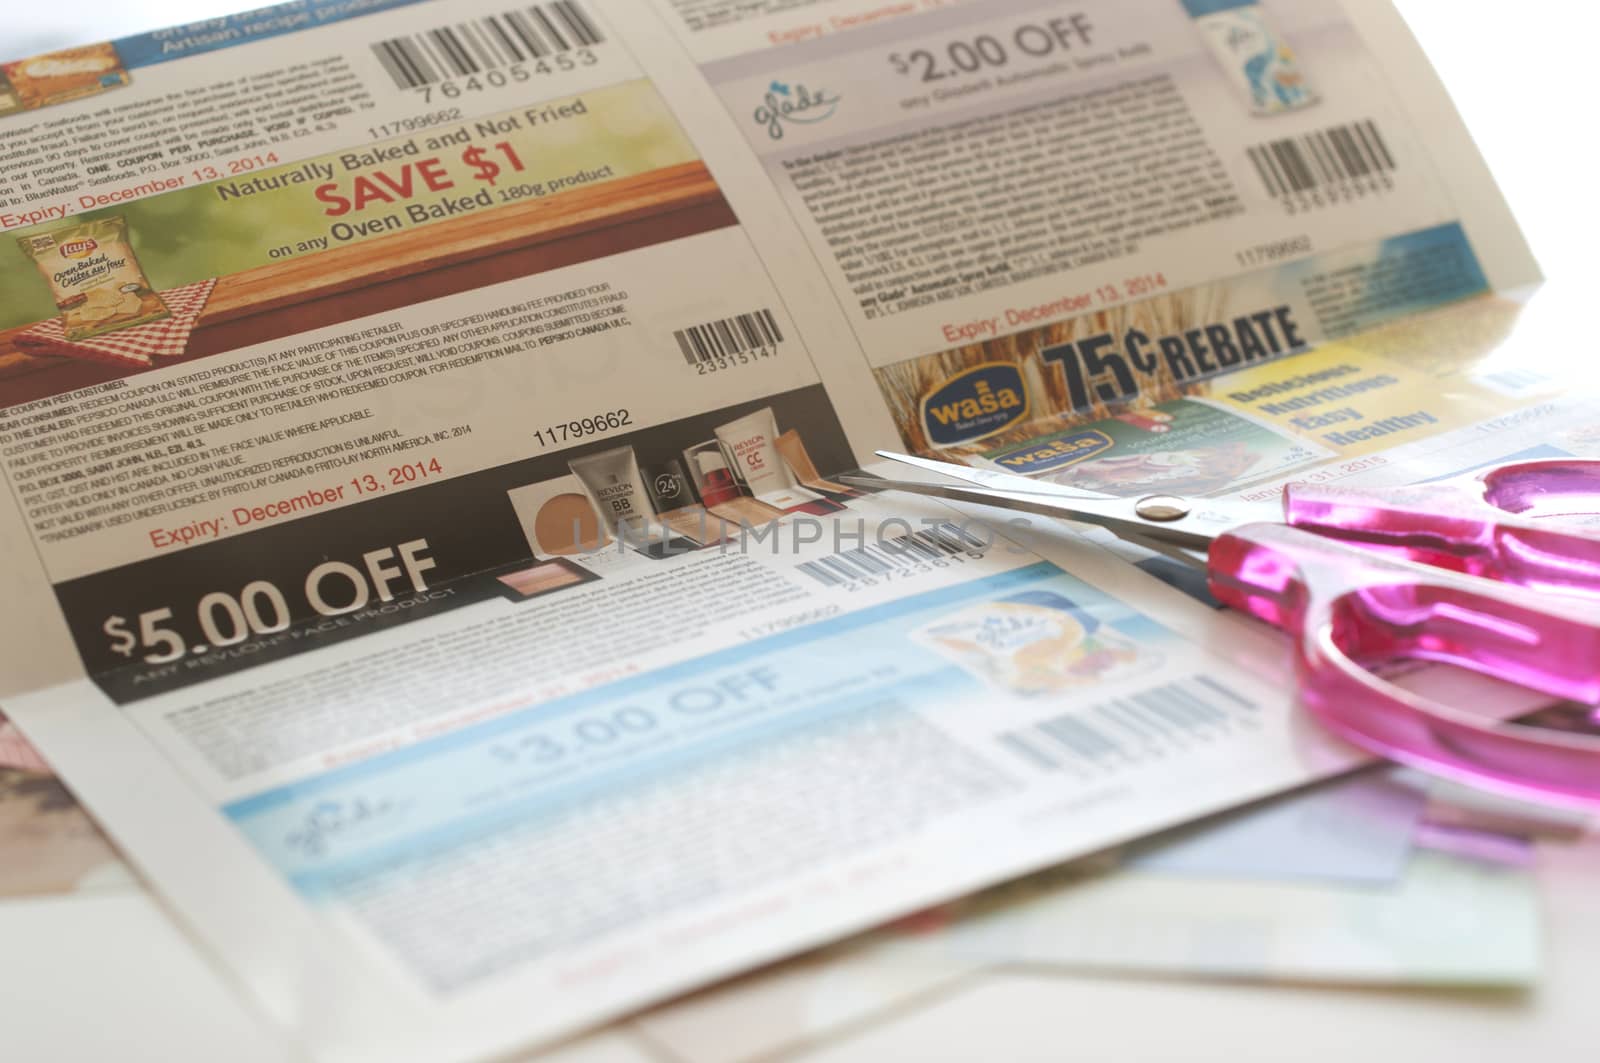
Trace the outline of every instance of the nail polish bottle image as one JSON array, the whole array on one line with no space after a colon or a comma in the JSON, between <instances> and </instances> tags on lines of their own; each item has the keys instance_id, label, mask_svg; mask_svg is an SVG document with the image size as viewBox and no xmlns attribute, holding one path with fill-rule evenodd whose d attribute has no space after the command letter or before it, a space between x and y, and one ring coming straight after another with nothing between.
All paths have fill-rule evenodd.
<instances>
[{"instance_id":1,"label":"nail polish bottle image","mask_svg":"<svg viewBox=\"0 0 1600 1063\"><path fill-rule=\"evenodd\" d=\"M1183 0L1184 5L1229 79L1244 93L1255 115L1269 115L1299 109L1316 102L1318 98L1307 82L1293 50L1278 32L1256 0Z\"/></svg>"}]
</instances>

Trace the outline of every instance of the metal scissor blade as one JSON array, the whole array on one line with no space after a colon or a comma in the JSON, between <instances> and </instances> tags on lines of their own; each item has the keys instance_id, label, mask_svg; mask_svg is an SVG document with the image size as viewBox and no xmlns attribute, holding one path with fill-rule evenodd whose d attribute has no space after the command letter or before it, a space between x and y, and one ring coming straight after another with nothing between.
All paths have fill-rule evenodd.
<instances>
[{"instance_id":1,"label":"metal scissor blade","mask_svg":"<svg viewBox=\"0 0 1600 1063\"><path fill-rule=\"evenodd\" d=\"M1282 520L1281 507L1224 500L1210 500L1169 497L1134 499L1094 497L1051 484L1043 484L1013 475L887 451L877 451L877 456L975 484L977 490L1013 500L1009 503L977 498L958 499L1058 516L1105 527L1119 535L1155 539L1184 548L1205 550L1218 535L1243 524ZM1152 508L1145 504L1154 500L1163 504ZM1033 506L1020 505L1021 500L1032 500ZM1158 518L1144 513L1164 513Z\"/></svg>"},{"instance_id":2,"label":"metal scissor blade","mask_svg":"<svg viewBox=\"0 0 1600 1063\"><path fill-rule=\"evenodd\" d=\"M1203 573L1208 570L1209 554L1207 549L1196 547L1185 547L1142 534L1127 533L1119 537L1125 542L1171 559Z\"/></svg>"},{"instance_id":3,"label":"metal scissor blade","mask_svg":"<svg viewBox=\"0 0 1600 1063\"><path fill-rule=\"evenodd\" d=\"M1036 492L1015 492L991 488L892 480L861 476L841 475L834 478L847 485L896 490L919 495L1098 525L1118 535L1134 539L1157 538L1176 546L1204 550L1222 529L1207 531L1181 526L1189 521L1158 524L1137 517L1132 502L1121 500L1088 500L1096 506L1087 509L1077 504L1083 500L1058 498Z\"/></svg>"},{"instance_id":4,"label":"metal scissor blade","mask_svg":"<svg viewBox=\"0 0 1600 1063\"><path fill-rule=\"evenodd\" d=\"M1105 500L1105 496L1092 494L1052 484L1042 483L1019 475L974 467L890 451L880 450L875 452L878 457L963 480L981 487L993 488L1027 494L1036 494L1078 501L1092 501Z\"/></svg>"},{"instance_id":5,"label":"metal scissor blade","mask_svg":"<svg viewBox=\"0 0 1600 1063\"><path fill-rule=\"evenodd\" d=\"M846 485L896 491L966 503L989 506L1053 517L1075 519L1079 516L1070 504L1041 494L1004 491L991 488L887 479L874 476L858 476L851 474L841 474L833 478Z\"/></svg>"}]
</instances>

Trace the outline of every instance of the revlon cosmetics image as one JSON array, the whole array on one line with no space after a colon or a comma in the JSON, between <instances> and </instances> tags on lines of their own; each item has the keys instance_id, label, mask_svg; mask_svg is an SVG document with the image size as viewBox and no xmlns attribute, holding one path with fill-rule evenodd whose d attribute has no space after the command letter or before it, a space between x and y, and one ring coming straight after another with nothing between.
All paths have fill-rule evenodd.
<instances>
[{"instance_id":1,"label":"revlon cosmetics image","mask_svg":"<svg viewBox=\"0 0 1600 1063\"><path fill-rule=\"evenodd\" d=\"M655 515L634 450L630 445L571 459L568 466L582 483L601 518L615 536L632 549L656 558L693 549L697 544L672 537L654 522Z\"/></svg>"},{"instance_id":2,"label":"revlon cosmetics image","mask_svg":"<svg viewBox=\"0 0 1600 1063\"><path fill-rule=\"evenodd\" d=\"M723 520L709 513L696 496L693 482L679 461L672 459L661 463L642 466L644 481L661 523L676 533L701 545L710 545L725 540L729 530Z\"/></svg>"},{"instance_id":3,"label":"revlon cosmetics image","mask_svg":"<svg viewBox=\"0 0 1600 1063\"><path fill-rule=\"evenodd\" d=\"M783 516L783 511L744 495L734 478L720 444L714 440L690 447L684 453L703 503L709 512L736 525L762 526Z\"/></svg>"},{"instance_id":4,"label":"revlon cosmetics image","mask_svg":"<svg viewBox=\"0 0 1600 1063\"><path fill-rule=\"evenodd\" d=\"M757 501L786 512L803 512L821 515L838 512L839 508L815 493L800 487L795 483L777 449L778 430L772 409L764 407L716 429L715 434L729 460L730 467Z\"/></svg>"},{"instance_id":5,"label":"revlon cosmetics image","mask_svg":"<svg viewBox=\"0 0 1600 1063\"><path fill-rule=\"evenodd\" d=\"M575 475L566 476L511 490L508 494L534 555L541 558L575 556L597 551L611 544L613 540L585 491L582 483Z\"/></svg>"}]
</instances>

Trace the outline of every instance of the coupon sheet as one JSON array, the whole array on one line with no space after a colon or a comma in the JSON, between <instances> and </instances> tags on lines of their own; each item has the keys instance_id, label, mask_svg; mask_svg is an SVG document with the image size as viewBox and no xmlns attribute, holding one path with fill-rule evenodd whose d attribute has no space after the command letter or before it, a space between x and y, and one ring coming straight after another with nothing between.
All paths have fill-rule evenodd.
<instances>
[{"instance_id":1,"label":"coupon sheet","mask_svg":"<svg viewBox=\"0 0 1600 1063\"><path fill-rule=\"evenodd\" d=\"M1557 382L1497 354L1519 310L1496 296L1539 278L1507 209L1399 17L1379 0L1085 0L1081 3L821 0L301 0L254 12L0 63L0 467L5 711L258 1008L318 1060L476 1059L531 1046L1004 880L1347 768L1360 759L1297 717L1275 638L1171 589L1157 560L840 482L882 447L913 450L1106 493L1262 494L1293 478L1425 479L1540 445L1584 453L1589 429Z\"/></svg>"}]
</instances>

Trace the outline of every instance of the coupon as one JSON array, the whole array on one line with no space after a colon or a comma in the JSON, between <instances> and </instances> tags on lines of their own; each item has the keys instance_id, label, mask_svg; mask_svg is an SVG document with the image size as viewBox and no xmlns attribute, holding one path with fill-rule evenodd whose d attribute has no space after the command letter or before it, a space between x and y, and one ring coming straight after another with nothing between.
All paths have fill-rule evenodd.
<instances>
[{"instance_id":1,"label":"coupon","mask_svg":"<svg viewBox=\"0 0 1600 1063\"><path fill-rule=\"evenodd\" d=\"M1391 8L1377 0L881 2L862 0L301 0L0 64L0 456L5 713L260 1012L319 1061L499 1058L1084 854L1347 769L1362 757L1304 721L1273 666L1230 654L1253 637L1091 542L861 486L879 447L910 448L1100 492L1256 492L1381 444L1416 444L1423 412L1462 431L1504 411L1424 402L1429 371L1356 364L1365 335L1536 277L1511 218ZM41 886L82 885L105 856L93 834ZM1518 384L1475 375L1487 403Z\"/></svg>"}]
</instances>

